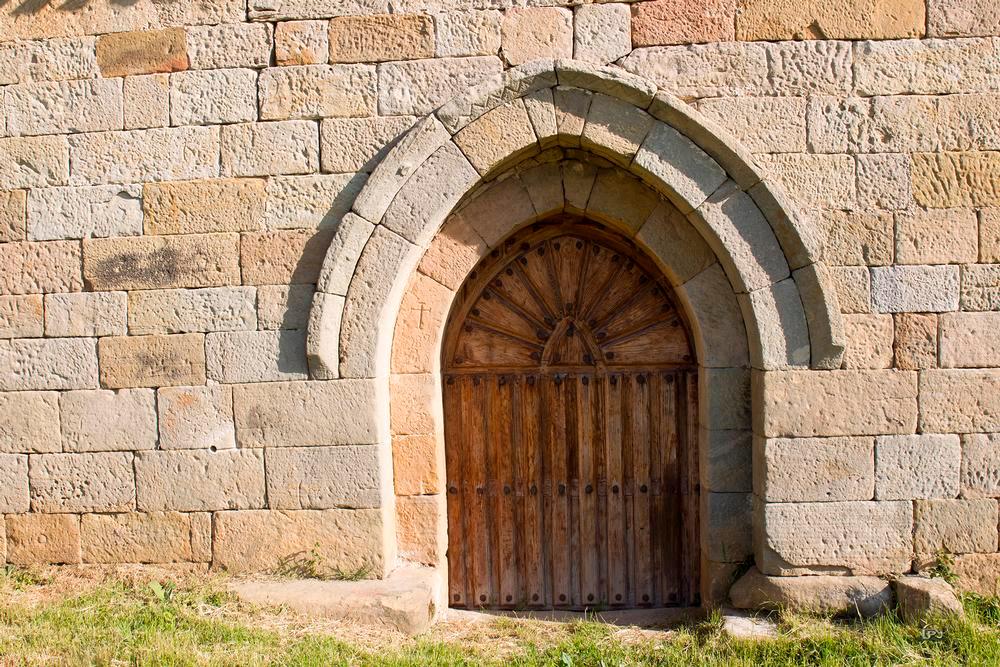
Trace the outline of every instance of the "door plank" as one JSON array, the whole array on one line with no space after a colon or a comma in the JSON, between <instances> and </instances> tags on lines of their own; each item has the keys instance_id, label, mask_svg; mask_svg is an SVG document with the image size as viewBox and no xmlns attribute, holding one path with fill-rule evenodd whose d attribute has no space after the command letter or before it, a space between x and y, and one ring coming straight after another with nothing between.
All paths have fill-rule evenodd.
<instances>
[{"instance_id":1,"label":"door plank","mask_svg":"<svg viewBox=\"0 0 1000 667\"><path fill-rule=\"evenodd\" d=\"M450 444L446 449L446 472L448 480L447 490L448 540L449 599L451 605L458 607L468 606L468 596L466 569L468 563L465 534L465 503L463 502L468 490L462 480L464 473L463 467L468 459L462 418L465 411L462 401L462 378L446 377L444 383L444 421L446 442Z\"/></svg>"}]
</instances>

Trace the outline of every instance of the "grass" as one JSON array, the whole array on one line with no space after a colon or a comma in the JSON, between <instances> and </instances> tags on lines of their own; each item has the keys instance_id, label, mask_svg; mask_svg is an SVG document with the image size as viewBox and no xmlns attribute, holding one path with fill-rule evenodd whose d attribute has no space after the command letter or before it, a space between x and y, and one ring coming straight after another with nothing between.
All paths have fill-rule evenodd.
<instances>
[{"instance_id":1,"label":"grass","mask_svg":"<svg viewBox=\"0 0 1000 667\"><path fill-rule=\"evenodd\" d=\"M202 574L179 574L170 580L145 572L99 574L62 571L46 574L10 569L0 573L0 664L113 665L463 665L556 665L561 667L610 665L837 665L1000 665L1000 599L971 595L965 597L968 620L932 623L925 627L904 625L892 616L850 624L791 614L778 616L779 638L761 641L734 640L722 632L719 618L665 632L614 627L592 622L561 624L505 618L439 623L425 636L411 640L389 632L300 618L285 610L246 607L224 592L224 581Z\"/></svg>"}]
</instances>

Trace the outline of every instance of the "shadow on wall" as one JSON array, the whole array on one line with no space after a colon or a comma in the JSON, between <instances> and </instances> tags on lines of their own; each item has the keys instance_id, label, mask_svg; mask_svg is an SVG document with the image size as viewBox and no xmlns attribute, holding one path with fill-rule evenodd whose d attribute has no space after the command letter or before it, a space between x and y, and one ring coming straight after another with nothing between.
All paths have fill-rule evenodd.
<instances>
[{"instance_id":1,"label":"shadow on wall","mask_svg":"<svg viewBox=\"0 0 1000 667\"><path fill-rule=\"evenodd\" d=\"M10 11L13 16L29 15L38 13L48 6L52 6L59 11L80 11L97 0L66 0L59 5L53 0L24 0ZM104 0L109 4L122 7L129 7L139 2L139 0ZM0 9L3 9L9 5L13 5L16 0L0 0ZM170 4L179 0L158 0L163 4Z\"/></svg>"}]
</instances>

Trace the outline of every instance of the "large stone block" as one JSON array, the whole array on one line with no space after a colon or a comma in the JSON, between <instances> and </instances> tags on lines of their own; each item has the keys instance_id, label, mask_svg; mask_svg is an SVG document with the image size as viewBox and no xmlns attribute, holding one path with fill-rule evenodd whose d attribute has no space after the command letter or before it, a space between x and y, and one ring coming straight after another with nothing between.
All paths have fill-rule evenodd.
<instances>
[{"instance_id":1,"label":"large stone block","mask_svg":"<svg viewBox=\"0 0 1000 667\"><path fill-rule=\"evenodd\" d=\"M474 56L496 54L501 48L501 27L502 13L496 10L474 11L443 13L435 15L435 56L442 57Z\"/></svg>"},{"instance_id":2,"label":"large stone block","mask_svg":"<svg viewBox=\"0 0 1000 667\"><path fill-rule=\"evenodd\" d=\"M322 120L320 128L321 154L321 167L323 172L371 172L379 160L386 155L402 134L412 127L415 120L413 116L390 116L369 118L334 118Z\"/></svg>"},{"instance_id":3,"label":"large stone block","mask_svg":"<svg viewBox=\"0 0 1000 667\"><path fill-rule=\"evenodd\" d=\"M991 208L980 211L979 215L980 231L980 254L983 262L1000 263L1000 208ZM3 238L3 224L0 224L0 238ZM0 194L0 202L4 196ZM4 217L0 215L0 221Z\"/></svg>"},{"instance_id":4,"label":"large stone block","mask_svg":"<svg viewBox=\"0 0 1000 667\"><path fill-rule=\"evenodd\" d=\"M39 392L17 391L0 393L0 451L7 453L44 453L62 451L59 423L58 392Z\"/></svg>"},{"instance_id":5,"label":"large stone block","mask_svg":"<svg viewBox=\"0 0 1000 667\"><path fill-rule=\"evenodd\" d=\"M1000 497L1000 434L971 434L963 436L962 449L961 491L963 498Z\"/></svg>"},{"instance_id":6,"label":"large stone block","mask_svg":"<svg viewBox=\"0 0 1000 667\"><path fill-rule=\"evenodd\" d=\"M18 339L0 342L0 391L48 390L97 388L98 384L98 366L97 347L93 338L55 338L51 339Z\"/></svg>"},{"instance_id":7,"label":"large stone block","mask_svg":"<svg viewBox=\"0 0 1000 667\"><path fill-rule=\"evenodd\" d=\"M917 373L883 370L866 371L854 370L835 371L778 371L754 373L754 432L767 437L868 435L914 433L917 423Z\"/></svg>"},{"instance_id":8,"label":"large stone block","mask_svg":"<svg viewBox=\"0 0 1000 667\"><path fill-rule=\"evenodd\" d=\"M239 235L234 234L200 234L169 236L149 236L86 240L83 244L83 276L89 288L95 290L130 290L211 287L240 284Z\"/></svg>"},{"instance_id":9,"label":"large stone block","mask_svg":"<svg viewBox=\"0 0 1000 667\"><path fill-rule=\"evenodd\" d=\"M169 74L154 74L125 77L123 84L124 110L124 129L129 130L169 126Z\"/></svg>"},{"instance_id":10,"label":"large stone block","mask_svg":"<svg viewBox=\"0 0 1000 667\"><path fill-rule=\"evenodd\" d=\"M308 378L308 370L306 360L305 331L277 330L273 331L238 331L207 334L205 347L208 375L214 381L226 383L238 383L304 380Z\"/></svg>"},{"instance_id":11,"label":"large stone block","mask_svg":"<svg viewBox=\"0 0 1000 667\"><path fill-rule=\"evenodd\" d=\"M933 149L947 151L988 150L1000 148L1000 120L991 111L997 99L997 93L951 95L937 98L939 107L939 145Z\"/></svg>"},{"instance_id":12,"label":"large stone block","mask_svg":"<svg viewBox=\"0 0 1000 667\"><path fill-rule=\"evenodd\" d=\"M230 23L217 25L189 27L187 31L187 46L191 70L235 67L262 68L269 66L271 53L271 27L263 24Z\"/></svg>"},{"instance_id":13,"label":"large stone block","mask_svg":"<svg viewBox=\"0 0 1000 667\"><path fill-rule=\"evenodd\" d=\"M822 209L856 209L857 192L855 157L847 155L825 155L798 153L756 156L761 166L799 206L812 206Z\"/></svg>"},{"instance_id":14,"label":"large stone block","mask_svg":"<svg viewBox=\"0 0 1000 667\"><path fill-rule=\"evenodd\" d=\"M962 271L961 307L966 310L1000 310L1000 267L995 264L976 264L963 266Z\"/></svg>"},{"instance_id":15,"label":"large stone block","mask_svg":"<svg viewBox=\"0 0 1000 667\"><path fill-rule=\"evenodd\" d=\"M663 210L649 229L661 225L667 228L658 230L660 234L667 234L677 227L686 227L688 234L700 235L693 231L677 210L668 203L661 200L657 193L646 186L641 181L622 170L614 169L602 169L595 180L591 195L587 202L587 214L595 219L609 222L631 236L649 221L654 210L662 204ZM676 215L679 220L664 221L664 218L670 215L669 211ZM677 254L684 253L680 249L676 249ZM524 179L530 179L530 175L525 174ZM671 243L676 243L676 239L670 239Z\"/></svg>"},{"instance_id":16,"label":"large stone block","mask_svg":"<svg viewBox=\"0 0 1000 667\"><path fill-rule=\"evenodd\" d=\"M890 368L893 364L893 356L894 328L892 315L868 314L846 314L843 319L847 343L842 367L849 369L873 369Z\"/></svg>"},{"instance_id":17,"label":"large stone block","mask_svg":"<svg viewBox=\"0 0 1000 667\"><path fill-rule=\"evenodd\" d=\"M371 567L370 576L381 576L385 567L384 556L382 513L378 509L360 510L333 509L329 510L223 512L215 515L213 547L213 566L230 572L257 572L275 569L284 561L292 561L316 550L325 567L352 572L361 567Z\"/></svg>"},{"instance_id":18,"label":"large stone block","mask_svg":"<svg viewBox=\"0 0 1000 667\"><path fill-rule=\"evenodd\" d=\"M260 328L269 330L286 329L305 329L308 323L314 295L314 288L310 285L294 285L278 286L260 286L257 290L257 313Z\"/></svg>"},{"instance_id":19,"label":"large stone block","mask_svg":"<svg viewBox=\"0 0 1000 667\"><path fill-rule=\"evenodd\" d=\"M29 465L29 478L31 493L31 507L33 512L51 513L70 512L115 512L132 511L135 507L135 478L133 468L133 454L125 452L107 452L103 453L69 453L47 454L32 456Z\"/></svg>"},{"instance_id":20,"label":"large stone block","mask_svg":"<svg viewBox=\"0 0 1000 667\"><path fill-rule=\"evenodd\" d=\"M693 325L699 362L704 366L725 368L744 367L749 366L749 353L746 328L736 296L721 266L714 263L678 288L677 294L693 316Z\"/></svg>"},{"instance_id":21,"label":"large stone block","mask_svg":"<svg viewBox=\"0 0 1000 667\"><path fill-rule=\"evenodd\" d=\"M81 337L125 335L127 327L127 294L123 292L82 292L77 293L45 295L45 332L47 336L60 337Z\"/></svg>"},{"instance_id":22,"label":"large stone block","mask_svg":"<svg viewBox=\"0 0 1000 667\"><path fill-rule=\"evenodd\" d=\"M612 160L625 167L630 165L637 152L656 122L652 116L628 102L602 94L593 94L580 139L582 147Z\"/></svg>"},{"instance_id":23,"label":"large stone block","mask_svg":"<svg viewBox=\"0 0 1000 667\"><path fill-rule=\"evenodd\" d=\"M960 555L955 558L955 570L958 577L958 588L964 590L992 596L1000 595L1000 553L993 554L974 554Z\"/></svg>"},{"instance_id":24,"label":"large stone block","mask_svg":"<svg viewBox=\"0 0 1000 667\"><path fill-rule=\"evenodd\" d=\"M73 391L60 394L61 425L64 451L72 452L121 451L154 449L157 444L156 410L154 391L147 389L127 389L119 391L100 390L90 391Z\"/></svg>"},{"instance_id":25,"label":"large stone block","mask_svg":"<svg viewBox=\"0 0 1000 667\"><path fill-rule=\"evenodd\" d=\"M808 325L796 281L788 278L767 288L759 289L748 294L738 294L738 300L744 315L750 342L750 360L753 367L759 369L809 367L812 355Z\"/></svg>"},{"instance_id":26,"label":"large stone block","mask_svg":"<svg viewBox=\"0 0 1000 667\"><path fill-rule=\"evenodd\" d=\"M417 271L412 278L399 310L393 342L392 359L392 372L397 373L432 373L438 365L439 343L454 293L435 280Z\"/></svg>"},{"instance_id":27,"label":"large stone block","mask_svg":"<svg viewBox=\"0 0 1000 667\"><path fill-rule=\"evenodd\" d=\"M80 516L72 514L22 514L6 516L7 561L15 565L28 566L55 564L73 564L81 562Z\"/></svg>"},{"instance_id":28,"label":"large stone block","mask_svg":"<svg viewBox=\"0 0 1000 667\"><path fill-rule=\"evenodd\" d=\"M306 65L266 69L261 73L259 86L261 119L268 120L301 119L305 118L370 116L376 114L376 73L374 67L367 65Z\"/></svg>"},{"instance_id":29,"label":"large stone block","mask_svg":"<svg viewBox=\"0 0 1000 667\"><path fill-rule=\"evenodd\" d=\"M569 10L556 7L526 7L510 9L506 12L501 26L502 50L505 59L511 65L518 65L542 58L573 58L573 13Z\"/></svg>"},{"instance_id":30,"label":"large stone block","mask_svg":"<svg viewBox=\"0 0 1000 667\"><path fill-rule=\"evenodd\" d=\"M920 427L923 432L942 433L994 432L1000 430L1000 370L929 370L920 373Z\"/></svg>"},{"instance_id":31,"label":"large stone block","mask_svg":"<svg viewBox=\"0 0 1000 667\"><path fill-rule=\"evenodd\" d=\"M447 512L443 496L411 496L398 498L396 505L396 530L399 556L408 561L433 566L444 562L447 540Z\"/></svg>"},{"instance_id":32,"label":"large stone block","mask_svg":"<svg viewBox=\"0 0 1000 667\"><path fill-rule=\"evenodd\" d=\"M936 367L938 358L938 315L931 315L902 313L895 316L895 335L894 346L895 364L897 368L915 370Z\"/></svg>"},{"instance_id":33,"label":"large stone block","mask_svg":"<svg viewBox=\"0 0 1000 667\"><path fill-rule=\"evenodd\" d=\"M453 215L438 232L418 264L420 272L438 282L454 290L458 289L468 274L488 249L488 245L471 224L460 215Z\"/></svg>"},{"instance_id":34,"label":"large stone block","mask_svg":"<svg viewBox=\"0 0 1000 667\"><path fill-rule=\"evenodd\" d=\"M868 437L802 438L778 438L766 439L758 437L754 439L755 493L764 500L770 502L791 502L869 500L873 498L875 490L875 459L874 440Z\"/></svg>"},{"instance_id":35,"label":"large stone block","mask_svg":"<svg viewBox=\"0 0 1000 667\"><path fill-rule=\"evenodd\" d=\"M21 84L5 87L6 133L10 136L95 132L122 129L123 99L121 82L117 80L93 79L87 80Z\"/></svg>"},{"instance_id":36,"label":"large stone block","mask_svg":"<svg viewBox=\"0 0 1000 667\"><path fill-rule=\"evenodd\" d=\"M310 230L288 230L243 234L240 250L240 263L243 269L243 282L251 285L274 284L316 284L325 256L336 233L335 229L326 228L318 231Z\"/></svg>"},{"instance_id":37,"label":"large stone block","mask_svg":"<svg viewBox=\"0 0 1000 667\"><path fill-rule=\"evenodd\" d=\"M380 407L376 403L376 389L374 380L336 380L327 382L302 382L243 385L234 387L234 407L239 447L317 446L347 444L371 444L381 442L382 436L378 428Z\"/></svg>"},{"instance_id":38,"label":"large stone block","mask_svg":"<svg viewBox=\"0 0 1000 667\"><path fill-rule=\"evenodd\" d=\"M876 461L875 472L875 498L882 500L902 500L932 498L953 498L958 496L961 459L960 437L956 435L925 435L884 436L877 438L875 452Z\"/></svg>"},{"instance_id":39,"label":"large stone block","mask_svg":"<svg viewBox=\"0 0 1000 667\"><path fill-rule=\"evenodd\" d=\"M785 95L820 95L825 94L845 96L854 89L852 42L827 40L785 41L764 44L768 68L768 94Z\"/></svg>"},{"instance_id":40,"label":"large stone block","mask_svg":"<svg viewBox=\"0 0 1000 667\"><path fill-rule=\"evenodd\" d=\"M69 181L69 147L66 136L43 136L41 137L20 137L0 138L0 173L4 174L3 187L8 189L13 188L28 188L64 185Z\"/></svg>"},{"instance_id":41,"label":"large stone block","mask_svg":"<svg viewBox=\"0 0 1000 667\"><path fill-rule=\"evenodd\" d=\"M423 115L489 77L499 75L502 70L502 62L496 56L480 56L467 58L442 58L386 63L378 65L379 111L380 115Z\"/></svg>"},{"instance_id":42,"label":"large stone block","mask_svg":"<svg viewBox=\"0 0 1000 667\"><path fill-rule=\"evenodd\" d=\"M19 454L0 454L0 511L7 513L24 513L28 511L30 505L28 475L28 456Z\"/></svg>"},{"instance_id":43,"label":"large stone block","mask_svg":"<svg viewBox=\"0 0 1000 667\"><path fill-rule=\"evenodd\" d=\"M920 312L943 312L959 310L959 267L952 265L897 265L886 267L875 267L871 269L873 305L876 311L884 313Z\"/></svg>"},{"instance_id":44,"label":"large stone block","mask_svg":"<svg viewBox=\"0 0 1000 667\"><path fill-rule=\"evenodd\" d=\"M883 154L866 154L857 156L857 204L859 208L874 208L894 210L910 208L913 204L913 200L910 176L911 172L911 161L909 155L881 153Z\"/></svg>"},{"instance_id":45,"label":"large stone block","mask_svg":"<svg viewBox=\"0 0 1000 667\"><path fill-rule=\"evenodd\" d=\"M689 139L670 126L660 123L652 128L638 152L630 169L643 177L664 185L669 198L683 213L689 213L698 207L727 180L726 172L710 157Z\"/></svg>"},{"instance_id":46,"label":"large stone block","mask_svg":"<svg viewBox=\"0 0 1000 667\"><path fill-rule=\"evenodd\" d=\"M852 501L823 503L768 503L760 509L761 533L758 548L757 565L764 574L780 576L802 574L840 573L845 574L884 574L906 572L911 566L913 521L911 502L865 502Z\"/></svg>"},{"instance_id":47,"label":"large stone block","mask_svg":"<svg viewBox=\"0 0 1000 667\"><path fill-rule=\"evenodd\" d=\"M269 508L286 510L293 509L372 508L380 506L381 463L377 445L360 446L277 448L267 450L266 457L267 498Z\"/></svg>"},{"instance_id":48,"label":"large stone block","mask_svg":"<svg viewBox=\"0 0 1000 667\"><path fill-rule=\"evenodd\" d=\"M507 236L515 225L513 221L530 221L537 216L529 192L520 178L503 178L484 185L476 190L472 198L465 197L466 201L450 219L460 219L471 227L476 236L480 238L490 246L496 246Z\"/></svg>"},{"instance_id":49,"label":"large stone block","mask_svg":"<svg viewBox=\"0 0 1000 667\"><path fill-rule=\"evenodd\" d=\"M114 33L101 36L97 41L96 48L97 61L103 77L115 77L128 75L178 71L187 69L189 61L187 53L186 32L181 28L167 28L169 29Z\"/></svg>"},{"instance_id":50,"label":"large stone block","mask_svg":"<svg viewBox=\"0 0 1000 667\"><path fill-rule=\"evenodd\" d=\"M62 38L51 32L52 24L39 21L41 30L35 37L45 38L28 41L18 40L1 26L0 31L6 38L0 46L0 84L12 84L21 82L84 79L96 78L99 74L95 50L95 37L80 37ZM0 23L8 20L14 12L7 11L0 18ZM31 13L25 11L24 16L30 17Z\"/></svg>"},{"instance_id":51,"label":"large stone block","mask_svg":"<svg viewBox=\"0 0 1000 667\"><path fill-rule=\"evenodd\" d=\"M101 361L101 384L109 388L150 387L205 384L206 376L204 334L171 335L112 337L101 338L98 345Z\"/></svg>"},{"instance_id":52,"label":"large stone block","mask_svg":"<svg viewBox=\"0 0 1000 667\"><path fill-rule=\"evenodd\" d=\"M221 133L221 166L223 175L242 176L264 176L278 174L293 174L310 173L318 170L319 158L318 125L313 122L296 120L280 122L252 123L224 126Z\"/></svg>"},{"instance_id":53,"label":"large stone block","mask_svg":"<svg viewBox=\"0 0 1000 667\"><path fill-rule=\"evenodd\" d=\"M201 387L169 387L158 389L157 396L159 447L164 450L179 449L232 449L236 447L231 387L216 385Z\"/></svg>"},{"instance_id":54,"label":"large stone block","mask_svg":"<svg viewBox=\"0 0 1000 667\"><path fill-rule=\"evenodd\" d=\"M703 368L700 374L699 389L699 423L706 428L721 430L748 430L750 426L750 371L745 368Z\"/></svg>"},{"instance_id":55,"label":"large stone block","mask_svg":"<svg viewBox=\"0 0 1000 667\"><path fill-rule=\"evenodd\" d=\"M703 100L698 105L698 111L731 131L734 137L741 141L747 150L757 153L806 152L806 99L801 97L722 97Z\"/></svg>"},{"instance_id":56,"label":"large stone block","mask_svg":"<svg viewBox=\"0 0 1000 667\"><path fill-rule=\"evenodd\" d=\"M937 0L928 4L928 34L932 36L949 37L959 36L996 35L1000 29L1000 7L989 0Z\"/></svg>"},{"instance_id":57,"label":"large stone block","mask_svg":"<svg viewBox=\"0 0 1000 667\"><path fill-rule=\"evenodd\" d=\"M44 328L43 307L43 299L41 295L24 295L22 296L0 296L0 338L25 338L42 336Z\"/></svg>"},{"instance_id":58,"label":"large stone block","mask_svg":"<svg viewBox=\"0 0 1000 667\"><path fill-rule=\"evenodd\" d=\"M189 290L144 290L130 292L128 298L129 332L133 335L250 330L257 330L256 301L256 290L251 287L220 287Z\"/></svg>"},{"instance_id":59,"label":"large stone block","mask_svg":"<svg viewBox=\"0 0 1000 667\"><path fill-rule=\"evenodd\" d=\"M292 19L311 19L328 18L349 15L362 15L376 13L384 13L388 11L388 4L386 0L337 0L333 2L326 0L284 0L278 5L267 0L251 0L247 7L247 17L254 21L276 21Z\"/></svg>"},{"instance_id":60,"label":"large stone block","mask_svg":"<svg viewBox=\"0 0 1000 667\"><path fill-rule=\"evenodd\" d=\"M978 256L978 221L975 211L968 209L940 209L918 210L901 212L896 215L896 262L903 264L951 264L976 263Z\"/></svg>"},{"instance_id":61,"label":"large stone block","mask_svg":"<svg viewBox=\"0 0 1000 667\"><path fill-rule=\"evenodd\" d=\"M334 229L350 209L353 202L368 178L363 174L334 174L330 175L282 176L269 179L267 188L266 225L268 229Z\"/></svg>"},{"instance_id":62,"label":"large stone block","mask_svg":"<svg viewBox=\"0 0 1000 667\"><path fill-rule=\"evenodd\" d=\"M0 192L0 242L9 242L22 241L26 239L26 212L27 190L7 190Z\"/></svg>"},{"instance_id":63,"label":"large stone block","mask_svg":"<svg viewBox=\"0 0 1000 667\"><path fill-rule=\"evenodd\" d=\"M276 64L282 66L320 64L325 64L329 58L329 23L325 21L288 21L276 24L274 35Z\"/></svg>"},{"instance_id":64,"label":"large stone block","mask_svg":"<svg viewBox=\"0 0 1000 667\"><path fill-rule=\"evenodd\" d=\"M626 4L583 5L574 10L574 59L602 65L614 62L627 55L632 49L630 12Z\"/></svg>"},{"instance_id":65,"label":"large stone block","mask_svg":"<svg viewBox=\"0 0 1000 667\"><path fill-rule=\"evenodd\" d=\"M949 39L899 40L860 42L855 46L854 71L857 94L874 95L973 93L997 89L1000 77L994 65L997 55L997 42L987 39ZM962 76L955 76L955 71L960 71Z\"/></svg>"},{"instance_id":66,"label":"large stone block","mask_svg":"<svg viewBox=\"0 0 1000 667\"><path fill-rule=\"evenodd\" d=\"M998 525L998 512L997 501L992 499L918 500L914 502L914 549L917 557L932 558L943 552L952 554L985 552L989 553L997 551Z\"/></svg>"},{"instance_id":67,"label":"large stone block","mask_svg":"<svg viewBox=\"0 0 1000 667\"><path fill-rule=\"evenodd\" d=\"M742 563L751 556L753 548L752 521L752 495L748 493L716 493L701 493L701 534L711 537L702 542L702 551L712 562Z\"/></svg>"},{"instance_id":68,"label":"large stone block","mask_svg":"<svg viewBox=\"0 0 1000 667\"><path fill-rule=\"evenodd\" d=\"M149 183L144 186L142 192L142 206L144 217L145 233L155 235L253 231L261 228L266 198L265 181L261 179L217 179L181 182Z\"/></svg>"},{"instance_id":69,"label":"large stone block","mask_svg":"<svg viewBox=\"0 0 1000 667\"><path fill-rule=\"evenodd\" d=\"M433 57L435 48L434 23L431 16L424 14L386 14L370 16L347 16L334 18L329 24L329 49L330 63L380 62L394 60L410 60Z\"/></svg>"},{"instance_id":70,"label":"large stone block","mask_svg":"<svg viewBox=\"0 0 1000 667\"><path fill-rule=\"evenodd\" d=\"M69 136L69 145L72 168L71 181L74 185L194 179L218 176L219 166L219 129L215 127L181 127L81 134Z\"/></svg>"},{"instance_id":71,"label":"large stone block","mask_svg":"<svg viewBox=\"0 0 1000 667\"><path fill-rule=\"evenodd\" d=\"M443 492L444 480L443 448L435 435L410 435L408 436L394 436L392 440L392 455L394 482L394 491L397 496L434 494Z\"/></svg>"},{"instance_id":72,"label":"large stone block","mask_svg":"<svg viewBox=\"0 0 1000 667\"><path fill-rule=\"evenodd\" d=\"M203 515L173 512L156 512L152 513L88 514L82 516L80 528L83 562L107 564L130 563L168 563L204 560L198 552L197 535L197 524Z\"/></svg>"},{"instance_id":73,"label":"large stone block","mask_svg":"<svg viewBox=\"0 0 1000 667\"><path fill-rule=\"evenodd\" d=\"M807 613L823 615L872 617L890 610L894 599L893 591L889 582L878 577L858 576L830 576L772 577L762 575L757 568L753 568L730 589L730 596L734 607L742 609L794 610Z\"/></svg>"},{"instance_id":74,"label":"large stone block","mask_svg":"<svg viewBox=\"0 0 1000 667\"><path fill-rule=\"evenodd\" d=\"M994 206L1000 204L1000 151L974 151L970 152L917 153L912 156L912 179L914 200L923 207L933 208L964 207L973 206L977 207Z\"/></svg>"},{"instance_id":75,"label":"large stone block","mask_svg":"<svg viewBox=\"0 0 1000 667\"><path fill-rule=\"evenodd\" d=\"M258 449L223 450L155 451L137 453L135 463L135 476L138 507L141 511L202 511L261 508L265 506L264 452Z\"/></svg>"},{"instance_id":76,"label":"large stone block","mask_svg":"<svg viewBox=\"0 0 1000 667\"><path fill-rule=\"evenodd\" d=\"M865 0L850 0L838 3L828 3L817 0L801 2L765 0L750 0L742 4L736 18L736 37L741 40L834 39L895 39L924 36L926 14L924 2L920 0L901 0L887 4Z\"/></svg>"},{"instance_id":77,"label":"large stone block","mask_svg":"<svg viewBox=\"0 0 1000 667\"><path fill-rule=\"evenodd\" d=\"M38 243L20 242L0 244L0 266L4 267L4 271L0 274L0 294L28 294L58 292L77 292L83 288L81 269L80 247L78 242L60 241Z\"/></svg>"},{"instance_id":78,"label":"large stone block","mask_svg":"<svg viewBox=\"0 0 1000 667\"><path fill-rule=\"evenodd\" d=\"M713 265L716 260L715 254L695 228L690 223L672 204L661 202L649 215L637 231L636 238L643 243L650 252L660 260L670 281L675 285L683 284ZM608 188L608 203L616 202L612 194L615 190ZM617 206L624 206L626 202L618 201ZM726 283L726 289L732 293L732 288Z\"/></svg>"},{"instance_id":79,"label":"large stone block","mask_svg":"<svg viewBox=\"0 0 1000 667\"><path fill-rule=\"evenodd\" d=\"M983 313L945 313L940 316L940 365L946 368L971 368L1000 366L1000 343L997 333L1000 322L1000 312L985 312Z\"/></svg>"},{"instance_id":80,"label":"large stone block","mask_svg":"<svg viewBox=\"0 0 1000 667\"><path fill-rule=\"evenodd\" d=\"M89 187L61 187L32 190L28 199L28 239L33 240L49 240L138 235L142 233L141 187L134 185L114 185Z\"/></svg>"},{"instance_id":81,"label":"large stone block","mask_svg":"<svg viewBox=\"0 0 1000 667\"><path fill-rule=\"evenodd\" d=\"M536 136L522 100L516 100L508 104L500 106L484 114L458 132L454 137L454 141L478 172L484 175L494 171L506 161L515 156L520 156L529 151L537 150Z\"/></svg>"},{"instance_id":82,"label":"large stone block","mask_svg":"<svg viewBox=\"0 0 1000 667\"><path fill-rule=\"evenodd\" d=\"M200 70L176 73L170 77L170 117L172 125L202 125L245 122L257 120L257 72L250 69L222 69L218 70Z\"/></svg>"},{"instance_id":83,"label":"large stone block","mask_svg":"<svg viewBox=\"0 0 1000 667\"><path fill-rule=\"evenodd\" d=\"M683 0L657 0L632 5L632 42L636 47L707 42L730 42L734 40L734 24L737 2L733 0L700 0L694 3Z\"/></svg>"}]
</instances>

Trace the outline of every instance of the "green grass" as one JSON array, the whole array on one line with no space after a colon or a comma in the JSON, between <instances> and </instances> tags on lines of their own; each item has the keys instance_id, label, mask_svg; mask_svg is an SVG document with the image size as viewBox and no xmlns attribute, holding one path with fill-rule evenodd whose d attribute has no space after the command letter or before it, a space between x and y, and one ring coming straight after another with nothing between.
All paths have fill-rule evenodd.
<instances>
[{"instance_id":1,"label":"green grass","mask_svg":"<svg viewBox=\"0 0 1000 667\"><path fill-rule=\"evenodd\" d=\"M969 595L965 598L968 620L932 623L925 628L903 624L891 616L853 625L791 614L778 618L780 638L761 641L733 640L720 631L717 619L658 635L620 634L620 629L591 622L554 626L501 618L472 628L433 629L426 637L406 640L386 634L383 642L354 628L354 634L275 612L243 607L219 588L197 583L137 582L110 579L56 594L45 593L52 581L26 572L0 572L0 664L133 665L474 665L556 665L560 666L635 665L831 665L1000 665L1000 599Z\"/></svg>"}]
</instances>

